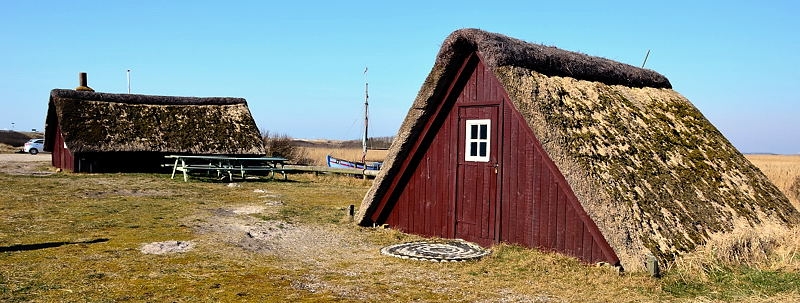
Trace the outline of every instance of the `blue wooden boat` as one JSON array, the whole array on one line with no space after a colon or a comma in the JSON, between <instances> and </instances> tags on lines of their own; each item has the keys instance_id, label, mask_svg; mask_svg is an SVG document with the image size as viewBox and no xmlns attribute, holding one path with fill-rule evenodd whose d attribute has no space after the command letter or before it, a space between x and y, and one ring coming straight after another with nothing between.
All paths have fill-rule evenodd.
<instances>
[{"instance_id":1,"label":"blue wooden boat","mask_svg":"<svg viewBox=\"0 0 800 303\"><path fill-rule=\"evenodd\" d=\"M380 170L381 166L382 166L382 162L374 162L366 163L350 161L336 158L331 156L332 155L327 155L327 161L328 167L335 168L345 168L365 170Z\"/></svg>"}]
</instances>

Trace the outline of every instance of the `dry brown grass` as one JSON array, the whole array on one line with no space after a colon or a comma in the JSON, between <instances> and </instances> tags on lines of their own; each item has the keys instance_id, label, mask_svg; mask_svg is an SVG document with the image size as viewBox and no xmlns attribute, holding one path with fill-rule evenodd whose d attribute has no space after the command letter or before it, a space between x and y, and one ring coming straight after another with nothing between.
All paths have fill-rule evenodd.
<instances>
[{"instance_id":1,"label":"dry brown grass","mask_svg":"<svg viewBox=\"0 0 800 303\"><path fill-rule=\"evenodd\" d=\"M790 200L795 207L800 209L800 155L746 155L746 158L759 168Z\"/></svg>"},{"instance_id":2,"label":"dry brown grass","mask_svg":"<svg viewBox=\"0 0 800 303\"><path fill-rule=\"evenodd\" d=\"M706 279L709 273L722 270L729 267L744 266L751 268L767 270L782 270L797 271L800 267L800 250L800 228L789 229L779 226L765 226L759 230L747 229L735 230L730 233L715 236L707 243L699 248L694 252L677 259L673 265L679 272L688 273L700 273L699 277Z\"/></svg>"},{"instance_id":3,"label":"dry brown grass","mask_svg":"<svg viewBox=\"0 0 800 303\"><path fill-rule=\"evenodd\" d=\"M800 228L787 229L782 227L770 226L757 230L737 230L731 233L717 236L691 253L677 258L668 270L662 289L678 297L688 298L692 301L709 302L725 301L744 302L800 302L798 273L800 269L800 260L798 252L800 245Z\"/></svg>"},{"instance_id":4,"label":"dry brown grass","mask_svg":"<svg viewBox=\"0 0 800 303\"><path fill-rule=\"evenodd\" d=\"M313 165L322 166L326 166L325 160L327 155L330 155L337 158L353 161L360 161L362 156L362 150L359 148L346 148L330 146L323 146L319 147L303 147L307 157L314 161ZM389 150L369 150L367 154L367 162L378 162L384 160Z\"/></svg>"}]
</instances>

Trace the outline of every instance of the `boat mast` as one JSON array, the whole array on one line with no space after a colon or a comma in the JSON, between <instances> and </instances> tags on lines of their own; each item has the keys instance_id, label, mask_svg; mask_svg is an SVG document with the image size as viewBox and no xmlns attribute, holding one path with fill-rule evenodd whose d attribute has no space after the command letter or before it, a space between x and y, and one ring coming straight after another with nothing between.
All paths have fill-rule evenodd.
<instances>
[{"instance_id":1,"label":"boat mast","mask_svg":"<svg viewBox=\"0 0 800 303\"><path fill-rule=\"evenodd\" d=\"M365 80L365 91L364 114L364 131L362 141L362 159L361 159L364 164L365 170L366 168L367 143L368 137L368 97L369 99L368 90L368 80L367 75L368 67L366 67L364 72Z\"/></svg>"}]
</instances>

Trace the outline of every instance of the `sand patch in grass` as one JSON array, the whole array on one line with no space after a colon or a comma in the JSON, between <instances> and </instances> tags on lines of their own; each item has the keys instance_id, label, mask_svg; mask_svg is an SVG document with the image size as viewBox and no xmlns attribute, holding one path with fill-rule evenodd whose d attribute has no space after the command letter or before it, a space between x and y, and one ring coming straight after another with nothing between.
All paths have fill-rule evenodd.
<instances>
[{"instance_id":1,"label":"sand patch in grass","mask_svg":"<svg viewBox=\"0 0 800 303\"><path fill-rule=\"evenodd\" d=\"M190 251L195 247L195 243L192 241L177 241L173 240L171 241L155 242L142 245L140 251L145 254L151 254L160 255L176 253L182 253Z\"/></svg>"}]
</instances>

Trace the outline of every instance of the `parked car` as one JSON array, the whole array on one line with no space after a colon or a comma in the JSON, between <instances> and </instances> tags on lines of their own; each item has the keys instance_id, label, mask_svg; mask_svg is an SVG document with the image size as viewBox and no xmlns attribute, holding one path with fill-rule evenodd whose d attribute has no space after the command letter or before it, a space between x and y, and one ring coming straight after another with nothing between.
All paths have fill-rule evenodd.
<instances>
[{"instance_id":1,"label":"parked car","mask_svg":"<svg viewBox=\"0 0 800 303\"><path fill-rule=\"evenodd\" d=\"M44 144L44 139L32 139L25 143L23 148L23 152L29 153L33 155L35 155L39 153L39 151L43 150Z\"/></svg>"}]
</instances>

